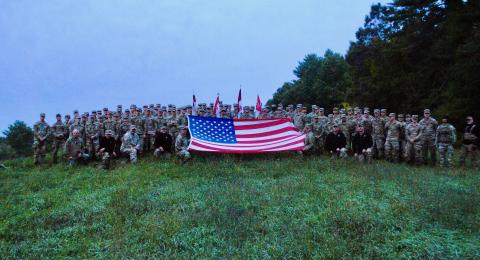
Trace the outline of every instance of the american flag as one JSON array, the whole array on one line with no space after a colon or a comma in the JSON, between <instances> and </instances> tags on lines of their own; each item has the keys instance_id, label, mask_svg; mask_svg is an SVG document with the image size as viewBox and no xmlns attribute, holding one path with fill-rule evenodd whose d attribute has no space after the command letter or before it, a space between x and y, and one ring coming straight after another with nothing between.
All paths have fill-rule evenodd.
<instances>
[{"instance_id":1,"label":"american flag","mask_svg":"<svg viewBox=\"0 0 480 260\"><path fill-rule=\"evenodd\" d=\"M252 153L275 152L303 150L305 135L293 126L292 122L288 118L276 119L236 119L190 116L188 118L189 129L191 136L189 150L196 151L230 153Z\"/></svg>"}]
</instances>

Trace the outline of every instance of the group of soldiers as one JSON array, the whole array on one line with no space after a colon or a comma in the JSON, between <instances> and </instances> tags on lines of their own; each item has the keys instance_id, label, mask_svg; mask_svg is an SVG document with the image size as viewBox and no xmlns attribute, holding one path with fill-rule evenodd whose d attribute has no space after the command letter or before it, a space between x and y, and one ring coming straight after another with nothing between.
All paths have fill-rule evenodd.
<instances>
[{"instance_id":1,"label":"group of soldiers","mask_svg":"<svg viewBox=\"0 0 480 260\"><path fill-rule=\"evenodd\" d=\"M159 104L140 107L133 105L124 110L120 104L114 112L106 108L81 114L75 109L73 116L56 114L56 123L46 124L44 112L40 116L40 121L34 125L34 164L43 164L46 151L45 147L47 138L52 138L52 159L55 164L58 159L58 152L62 150L65 157L71 165L101 159L103 168L109 168L112 159L124 157L130 162L135 163L139 154L147 154L152 152L156 156L168 157L174 153L185 163L190 157L188 150L189 139L188 126L188 115L229 118L259 119L274 118L290 118L296 128L305 133L305 147L301 154L328 153L346 158L350 153L360 160L370 161L374 158L385 158L393 162L402 161L420 164L430 162L435 165L438 150L441 166L452 166L453 145L456 141L456 132L454 127L448 123L448 117L444 116L439 124L430 114L430 109L425 109L421 121L418 115L387 113L387 109L374 109L372 116L369 109L352 108L344 109L333 108L332 113L326 114L325 109L313 104L310 113L304 105L289 105L284 108L282 104L265 107L258 112L252 106L226 105L221 104L216 112L212 104L202 103L195 107L187 106L178 108L174 105L163 106ZM476 155L479 143L479 130L473 122L473 118L469 115L463 140L460 164L464 164L467 157L471 157L472 165L476 166Z\"/></svg>"}]
</instances>

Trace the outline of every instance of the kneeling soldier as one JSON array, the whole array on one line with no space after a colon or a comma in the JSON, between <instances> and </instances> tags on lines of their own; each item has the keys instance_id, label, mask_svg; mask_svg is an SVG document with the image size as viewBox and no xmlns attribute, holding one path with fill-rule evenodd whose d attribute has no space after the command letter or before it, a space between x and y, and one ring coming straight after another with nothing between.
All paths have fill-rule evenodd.
<instances>
[{"instance_id":1,"label":"kneeling soldier","mask_svg":"<svg viewBox=\"0 0 480 260\"><path fill-rule=\"evenodd\" d=\"M168 132L168 130L166 126L161 126L160 131L155 134L154 149L155 149L154 154L154 156L159 157L163 154L167 159L170 158L172 150L172 146L173 142L172 137Z\"/></svg>"},{"instance_id":2,"label":"kneeling soldier","mask_svg":"<svg viewBox=\"0 0 480 260\"><path fill-rule=\"evenodd\" d=\"M77 129L73 129L72 134L72 136L68 138L65 144L64 151L65 156L68 160L68 165L73 166L79 163L86 164L87 160L88 160L89 156L88 154L84 153L84 147L83 140L80 136L81 134L79 130Z\"/></svg>"},{"instance_id":3,"label":"kneeling soldier","mask_svg":"<svg viewBox=\"0 0 480 260\"><path fill-rule=\"evenodd\" d=\"M182 125L180 132L177 137L175 143L175 150L177 154L177 155L181 160L182 164L186 162L186 161L190 159L190 153L188 152L189 140L187 134L187 127L183 126Z\"/></svg>"},{"instance_id":4,"label":"kneeling soldier","mask_svg":"<svg viewBox=\"0 0 480 260\"><path fill-rule=\"evenodd\" d=\"M115 151L116 147L116 141L111 130L106 130L105 132L105 136L103 136L100 140L98 152L98 154L102 159L102 168L105 169L109 169L111 165L111 159L116 157L117 155Z\"/></svg>"},{"instance_id":5,"label":"kneeling soldier","mask_svg":"<svg viewBox=\"0 0 480 260\"><path fill-rule=\"evenodd\" d=\"M352 144L355 157L357 159L360 161L364 161L365 159L370 163L371 163L373 142L372 137L370 134L366 134L362 125L361 125L357 127L357 131L353 138Z\"/></svg>"},{"instance_id":6,"label":"kneeling soldier","mask_svg":"<svg viewBox=\"0 0 480 260\"><path fill-rule=\"evenodd\" d=\"M122 144L120 150L123 153L127 156L128 156L130 162L132 163L136 163L137 161L137 156L141 148L141 141L139 136L136 132L136 128L135 124L130 126L130 131L125 134L122 139Z\"/></svg>"}]
</instances>

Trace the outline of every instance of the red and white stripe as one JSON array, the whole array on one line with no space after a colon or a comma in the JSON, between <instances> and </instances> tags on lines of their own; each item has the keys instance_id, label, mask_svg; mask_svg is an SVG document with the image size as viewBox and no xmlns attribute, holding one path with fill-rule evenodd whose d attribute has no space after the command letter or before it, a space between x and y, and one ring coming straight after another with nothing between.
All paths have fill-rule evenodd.
<instances>
[{"instance_id":1,"label":"red and white stripe","mask_svg":"<svg viewBox=\"0 0 480 260\"><path fill-rule=\"evenodd\" d=\"M228 144L205 141L194 137L191 138L189 149L195 151L233 153L252 153L277 152L303 150L305 135L295 128L290 120L286 118L280 119L233 119L235 132L237 143L233 144Z\"/></svg>"}]
</instances>

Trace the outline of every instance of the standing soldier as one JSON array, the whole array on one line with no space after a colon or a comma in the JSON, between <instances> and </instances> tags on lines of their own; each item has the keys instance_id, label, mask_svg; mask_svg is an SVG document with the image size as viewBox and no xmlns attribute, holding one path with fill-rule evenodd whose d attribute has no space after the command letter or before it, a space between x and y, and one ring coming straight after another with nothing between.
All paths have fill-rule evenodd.
<instances>
[{"instance_id":1,"label":"standing soldier","mask_svg":"<svg viewBox=\"0 0 480 260\"><path fill-rule=\"evenodd\" d=\"M68 137L72 137L73 135L73 130L78 130L80 135L81 136L79 137L84 136L84 130L85 130L83 125L82 125L80 121L80 117L76 117L75 116L74 121L70 126L69 130L70 136Z\"/></svg>"},{"instance_id":2,"label":"standing soldier","mask_svg":"<svg viewBox=\"0 0 480 260\"><path fill-rule=\"evenodd\" d=\"M407 163L412 161L412 154L416 164L419 165L423 163L422 139L421 134L422 136L423 128L418 122L418 115L412 115L411 119L411 123L407 125L405 132L406 145L404 152L404 159Z\"/></svg>"},{"instance_id":3,"label":"standing soldier","mask_svg":"<svg viewBox=\"0 0 480 260\"><path fill-rule=\"evenodd\" d=\"M53 124L51 128L54 139L53 142L53 150L52 154L53 164L57 163L57 154L59 150L63 150L63 147L65 142L68 135L67 127L66 126L62 121L62 117L59 113L58 115L57 113L56 118L57 121Z\"/></svg>"},{"instance_id":4,"label":"standing soldier","mask_svg":"<svg viewBox=\"0 0 480 260\"><path fill-rule=\"evenodd\" d=\"M99 140L100 138L103 134L103 128L95 119L95 115L91 114L89 120L86 125L85 129L86 141L86 148L89 152L92 159L94 159L99 146Z\"/></svg>"},{"instance_id":5,"label":"standing soldier","mask_svg":"<svg viewBox=\"0 0 480 260\"><path fill-rule=\"evenodd\" d=\"M385 122L380 116L380 110L376 109L373 112L374 117L372 121L372 128L373 150L372 154L373 153L375 157L379 159L383 158L383 153L385 142Z\"/></svg>"},{"instance_id":6,"label":"standing soldier","mask_svg":"<svg viewBox=\"0 0 480 260\"><path fill-rule=\"evenodd\" d=\"M169 108L167 117L166 118L166 123L169 130L169 133L173 136L177 136L179 130L178 126L178 120L177 118L175 109Z\"/></svg>"},{"instance_id":7,"label":"standing soldier","mask_svg":"<svg viewBox=\"0 0 480 260\"><path fill-rule=\"evenodd\" d=\"M474 124L474 120L472 116L467 116L466 121L466 126L464 131L460 159L459 164L464 167L466 159L470 154L472 168L473 167L477 167L477 155L478 147L480 143L480 128Z\"/></svg>"},{"instance_id":8,"label":"standing soldier","mask_svg":"<svg viewBox=\"0 0 480 260\"><path fill-rule=\"evenodd\" d=\"M110 112L107 111L106 116L106 118L104 122L103 123L103 132L105 132L107 130L111 130L113 132L113 136L116 136L116 132L115 134L116 128L116 122L115 120L111 118L111 116Z\"/></svg>"},{"instance_id":9,"label":"standing soldier","mask_svg":"<svg viewBox=\"0 0 480 260\"><path fill-rule=\"evenodd\" d=\"M299 109L299 112L294 116L293 121L294 125L298 130L303 131L305 124L306 110L300 107L302 106L300 105L296 107Z\"/></svg>"},{"instance_id":10,"label":"standing soldier","mask_svg":"<svg viewBox=\"0 0 480 260\"><path fill-rule=\"evenodd\" d=\"M40 120L36 123L34 125L34 141L33 145L34 151L34 165L38 165L44 162L45 155L46 149L46 141L50 133L50 129L49 125L45 122L45 113L41 113L40 116Z\"/></svg>"},{"instance_id":11,"label":"standing soldier","mask_svg":"<svg viewBox=\"0 0 480 260\"><path fill-rule=\"evenodd\" d=\"M324 140L326 135L324 132L324 127L322 123L320 122L318 114L313 117L312 127L313 133L315 137L316 142L317 150L319 153L322 153L324 148Z\"/></svg>"},{"instance_id":12,"label":"standing soldier","mask_svg":"<svg viewBox=\"0 0 480 260\"><path fill-rule=\"evenodd\" d=\"M69 132L71 124L72 124L70 115L68 114L64 116L64 123L66 127L67 135L65 136L65 140L67 139L70 134L70 132Z\"/></svg>"},{"instance_id":13,"label":"standing soldier","mask_svg":"<svg viewBox=\"0 0 480 260\"><path fill-rule=\"evenodd\" d=\"M398 117L398 122L400 123L401 127L400 137L399 142L400 147L399 154L399 159L402 160L403 160L404 156L403 157L405 148L406 145L405 134L406 123L404 119L404 115L403 114L399 114Z\"/></svg>"},{"instance_id":14,"label":"standing soldier","mask_svg":"<svg viewBox=\"0 0 480 260\"><path fill-rule=\"evenodd\" d=\"M440 167L453 167L453 145L456 141L456 133L455 129L452 125L448 123L448 116L442 116L442 123L437 127L436 134L435 145L437 146L440 158Z\"/></svg>"},{"instance_id":15,"label":"standing soldier","mask_svg":"<svg viewBox=\"0 0 480 260\"><path fill-rule=\"evenodd\" d=\"M310 155L314 153L316 150L316 144L315 137L312 131L312 125L311 123L307 123L305 126L304 131L303 131L305 135L304 144L304 148L302 152L302 154L306 155Z\"/></svg>"},{"instance_id":16,"label":"standing soldier","mask_svg":"<svg viewBox=\"0 0 480 260\"><path fill-rule=\"evenodd\" d=\"M350 126L347 121L347 118L345 114L343 114L339 117L341 118L339 124L338 122L338 126L345 136L346 138L346 147L347 151L351 149L351 139L350 130Z\"/></svg>"},{"instance_id":17,"label":"standing soldier","mask_svg":"<svg viewBox=\"0 0 480 260\"><path fill-rule=\"evenodd\" d=\"M188 129L184 126L180 126L180 132L176 138L175 145L175 150L178 156L182 163L183 164L188 160L190 159L190 154L188 151L189 141L187 133Z\"/></svg>"},{"instance_id":18,"label":"standing soldier","mask_svg":"<svg viewBox=\"0 0 480 260\"><path fill-rule=\"evenodd\" d=\"M401 131L401 125L395 118L395 113L390 113L389 116L389 121L386 123L385 128L387 132L387 135L385 145L385 153L388 160L392 162L398 162L400 147L399 142Z\"/></svg>"},{"instance_id":19,"label":"standing soldier","mask_svg":"<svg viewBox=\"0 0 480 260\"><path fill-rule=\"evenodd\" d=\"M143 143L143 151L148 152L150 152L154 142L155 134L157 128L157 124L153 117L151 115L151 110L147 108L146 113L146 114L143 121L144 125L143 130L144 128Z\"/></svg>"},{"instance_id":20,"label":"standing soldier","mask_svg":"<svg viewBox=\"0 0 480 260\"><path fill-rule=\"evenodd\" d=\"M424 131L422 135L422 143L423 157L426 164L428 161L428 153L430 153L430 160L433 166L436 162L436 148L435 144L436 130L438 126L438 122L433 118L431 117L431 113L429 109L424 109L424 118L419 122L422 126Z\"/></svg>"}]
</instances>

